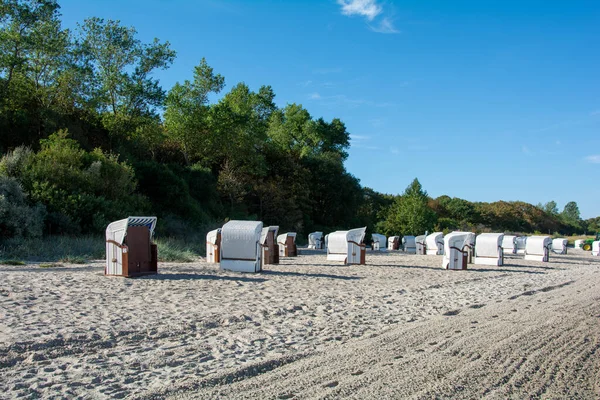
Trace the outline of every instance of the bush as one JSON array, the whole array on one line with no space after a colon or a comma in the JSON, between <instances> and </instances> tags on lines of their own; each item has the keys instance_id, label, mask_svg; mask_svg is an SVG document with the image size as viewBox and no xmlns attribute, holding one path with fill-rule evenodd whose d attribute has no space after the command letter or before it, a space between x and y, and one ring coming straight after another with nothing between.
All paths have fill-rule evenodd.
<instances>
[{"instance_id":1,"label":"bush","mask_svg":"<svg viewBox=\"0 0 600 400\"><path fill-rule=\"evenodd\" d=\"M119 162L117 156L103 153L99 148L89 153L82 149L76 141L69 138L67 131L60 131L39 142L43 148L37 153L31 153L26 149L19 149L5 157L0 164L3 170L18 177L30 195L31 199L46 206L49 212L48 227L51 233L89 233L102 232L108 223L128 215L137 215L145 213L149 208L149 203L144 197L134 193L137 185L132 167L123 162Z\"/></svg>"},{"instance_id":2,"label":"bush","mask_svg":"<svg viewBox=\"0 0 600 400\"><path fill-rule=\"evenodd\" d=\"M0 176L0 238L4 239L15 237L38 237L42 235L45 215L45 207L38 205L30 206L20 184L15 178L3 176Z\"/></svg>"}]
</instances>

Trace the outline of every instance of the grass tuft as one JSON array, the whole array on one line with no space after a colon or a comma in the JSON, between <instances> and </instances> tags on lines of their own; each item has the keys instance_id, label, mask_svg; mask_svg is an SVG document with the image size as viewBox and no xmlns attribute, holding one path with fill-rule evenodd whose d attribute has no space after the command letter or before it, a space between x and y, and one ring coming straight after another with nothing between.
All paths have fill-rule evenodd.
<instances>
[{"instance_id":1,"label":"grass tuft","mask_svg":"<svg viewBox=\"0 0 600 400\"><path fill-rule=\"evenodd\" d=\"M42 268L53 268L64 267L64 265L59 263L42 263L44 264L39 264L39 267Z\"/></svg>"},{"instance_id":2,"label":"grass tuft","mask_svg":"<svg viewBox=\"0 0 600 400\"><path fill-rule=\"evenodd\" d=\"M22 261L16 260L0 260L0 264L7 265L18 266L22 265L26 265L26 263Z\"/></svg>"},{"instance_id":3,"label":"grass tuft","mask_svg":"<svg viewBox=\"0 0 600 400\"><path fill-rule=\"evenodd\" d=\"M103 236L50 236L33 239L10 239L0 242L0 259L8 260L0 263L5 264L9 262L18 264L7 264L10 265L25 265L25 262L13 260L22 260L34 262L55 263L83 264L91 260L103 260L106 255L105 241ZM168 237L155 239L158 249L158 258L160 262L192 262L198 259L205 250L205 238L200 235L187 235L184 239Z\"/></svg>"}]
</instances>

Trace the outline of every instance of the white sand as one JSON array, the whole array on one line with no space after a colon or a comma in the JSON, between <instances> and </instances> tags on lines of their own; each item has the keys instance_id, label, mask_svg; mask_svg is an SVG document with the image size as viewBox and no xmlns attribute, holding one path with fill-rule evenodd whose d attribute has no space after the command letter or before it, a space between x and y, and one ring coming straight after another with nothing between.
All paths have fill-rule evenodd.
<instances>
[{"instance_id":1,"label":"white sand","mask_svg":"<svg viewBox=\"0 0 600 400\"><path fill-rule=\"evenodd\" d=\"M598 354L600 333L600 259L578 250L566 255L552 255L550 263L527 262L516 256L506 258L504 267L470 266L468 271L441 270L441 256L417 256L398 253L367 253L367 266L343 266L326 260L325 253L303 251L298 258L286 258L260 275L219 271L217 264L159 264L160 275L134 279L103 277L103 263L47 269L36 266L0 266L0 398L86 398L163 397L204 398L208 397L299 398L386 398L425 397L471 398L490 397L597 398L600 394Z\"/></svg>"}]
</instances>

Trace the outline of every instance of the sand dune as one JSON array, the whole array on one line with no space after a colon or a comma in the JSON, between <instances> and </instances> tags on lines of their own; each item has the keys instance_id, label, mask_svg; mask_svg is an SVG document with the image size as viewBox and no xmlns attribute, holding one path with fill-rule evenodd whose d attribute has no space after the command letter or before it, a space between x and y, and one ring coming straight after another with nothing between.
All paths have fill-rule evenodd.
<instances>
[{"instance_id":1,"label":"sand dune","mask_svg":"<svg viewBox=\"0 0 600 400\"><path fill-rule=\"evenodd\" d=\"M303 251L299 258L288 259L260 274L242 274L220 271L217 266L201 262L180 265L160 264L158 276L130 279L103 277L103 263L42 269L35 265L15 267L0 266L0 397L161 398L249 397L254 398L428 398L435 397L472 398L487 397L594 398L599 397L598 364L600 260L578 250L564 256L553 256L550 263L526 262L519 257L509 257L503 267L471 266L469 271L442 271L441 256L416 256L399 253L368 254L366 266L343 266L326 260L324 253Z\"/></svg>"}]
</instances>

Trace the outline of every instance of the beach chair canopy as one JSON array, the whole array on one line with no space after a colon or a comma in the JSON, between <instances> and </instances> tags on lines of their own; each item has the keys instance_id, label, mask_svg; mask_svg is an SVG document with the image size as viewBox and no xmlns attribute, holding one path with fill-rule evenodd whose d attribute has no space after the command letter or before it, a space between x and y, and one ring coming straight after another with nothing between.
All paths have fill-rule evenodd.
<instances>
[{"instance_id":1,"label":"beach chair canopy","mask_svg":"<svg viewBox=\"0 0 600 400\"><path fill-rule=\"evenodd\" d=\"M547 253L550 249L552 245L552 239L548 236L531 236L527 238L526 245L526 255L538 255L540 256L547 255Z\"/></svg>"},{"instance_id":2,"label":"beach chair canopy","mask_svg":"<svg viewBox=\"0 0 600 400\"><path fill-rule=\"evenodd\" d=\"M337 254L346 254L348 250L348 243L353 242L358 244L362 244L365 235L366 227L362 228L358 228L347 231L338 231L330 233L328 239L328 253Z\"/></svg>"},{"instance_id":3,"label":"beach chair canopy","mask_svg":"<svg viewBox=\"0 0 600 400\"><path fill-rule=\"evenodd\" d=\"M207 233L206 239L207 243L209 243L215 245L217 244L218 235L221 233L221 228L218 228Z\"/></svg>"},{"instance_id":4,"label":"beach chair canopy","mask_svg":"<svg viewBox=\"0 0 600 400\"><path fill-rule=\"evenodd\" d=\"M221 252L222 260L226 259L241 260L255 260L257 257L258 249L257 245L261 237L263 225L261 221L245 221L233 220L228 222L222 227Z\"/></svg>"},{"instance_id":5,"label":"beach chair canopy","mask_svg":"<svg viewBox=\"0 0 600 400\"><path fill-rule=\"evenodd\" d=\"M595 256L600 256L600 241L596 241L592 242L592 255Z\"/></svg>"},{"instance_id":6,"label":"beach chair canopy","mask_svg":"<svg viewBox=\"0 0 600 400\"><path fill-rule=\"evenodd\" d=\"M374 233L373 232L372 237L373 243L379 243L380 248L384 248L386 245L386 236L380 234Z\"/></svg>"},{"instance_id":7,"label":"beach chair canopy","mask_svg":"<svg viewBox=\"0 0 600 400\"><path fill-rule=\"evenodd\" d=\"M130 217L110 223L106 229L106 240L113 240L123 246L127 233L127 229L130 227L141 226L145 226L149 229L151 239L155 229L157 217L142 217L130 216Z\"/></svg>"},{"instance_id":8,"label":"beach chair canopy","mask_svg":"<svg viewBox=\"0 0 600 400\"><path fill-rule=\"evenodd\" d=\"M580 239L578 239L574 241L574 248L580 248L584 240Z\"/></svg>"},{"instance_id":9,"label":"beach chair canopy","mask_svg":"<svg viewBox=\"0 0 600 400\"><path fill-rule=\"evenodd\" d=\"M469 241L469 233L465 232L452 232L445 236L444 237L444 254L442 264L443 267L447 269L466 269L468 258L467 256L470 248L468 241Z\"/></svg>"},{"instance_id":10,"label":"beach chair canopy","mask_svg":"<svg viewBox=\"0 0 600 400\"><path fill-rule=\"evenodd\" d=\"M519 236L517 237L516 238L516 247L518 251L524 251L526 247L526 243L528 238L527 236Z\"/></svg>"},{"instance_id":11,"label":"beach chair canopy","mask_svg":"<svg viewBox=\"0 0 600 400\"><path fill-rule=\"evenodd\" d=\"M468 243L469 236L467 232L452 232L445 236L444 237L444 245L445 251L451 247L455 247L460 251L467 251Z\"/></svg>"},{"instance_id":12,"label":"beach chair canopy","mask_svg":"<svg viewBox=\"0 0 600 400\"><path fill-rule=\"evenodd\" d=\"M565 238L556 238L552 240L552 251L555 253L562 254L566 253L568 242L569 241Z\"/></svg>"},{"instance_id":13,"label":"beach chair canopy","mask_svg":"<svg viewBox=\"0 0 600 400\"><path fill-rule=\"evenodd\" d=\"M273 237L276 239L279 228L278 226L269 226L263 228L261 234L260 243L264 245L266 245L268 233L273 231Z\"/></svg>"},{"instance_id":14,"label":"beach chair canopy","mask_svg":"<svg viewBox=\"0 0 600 400\"><path fill-rule=\"evenodd\" d=\"M435 232L428 235L425 240L426 242L426 249L428 254L443 254L444 247L443 232Z\"/></svg>"},{"instance_id":15,"label":"beach chair canopy","mask_svg":"<svg viewBox=\"0 0 600 400\"><path fill-rule=\"evenodd\" d=\"M295 243L296 235L296 233L294 232L287 232L289 233L279 234L281 235L277 236L277 240L278 244L285 244L287 239L287 237L292 237Z\"/></svg>"},{"instance_id":16,"label":"beach chair canopy","mask_svg":"<svg viewBox=\"0 0 600 400\"><path fill-rule=\"evenodd\" d=\"M504 235L503 239L502 244L503 249L507 250L508 249L512 249L516 248L517 242L517 237L514 235Z\"/></svg>"},{"instance_id":17,"label":"beach chair canopy","mask_svg":"<svg viewBox=\"0 0 600 400\"><path fill-rule=\"evenodd\" d=\"M443 232L435 232L431 234L429 234L426 238L426 244L428 248L432 248L437 246L440 242L443 246L444 243L443 238L444 237Z\"/></svg>"},{"instance_id":18,"label":"beach chair canopy","mask_svg":"<svg viewBox=\"0 0 600 400\"><path fill-rule=\"evenodd\" d=\"M476 237L476 257L482 257L499 258L499 250L502 246L504 234L502 233L482 233Z\"/></svg>"},{"instance_id":19,"label":"beach chair canopy","mask_svg":"<svg viewBox=\"0 0 600 400\"><path fill-rule=\"evenodd\" d=\"M321 245L321 243L323 240L323 232L313 232L308 235L308 244L309 248L316 248L316 247Z\"/></svg>"},{"instance_id":20,"label":"beach chair canopy","mask_svg":"<svg viewBox=\"0 0 600 400\"><path fill-rule=\"evenodd\" d=\"M465 240L465 245L472 248L475 246L476 238L476 234L472 232L460 231L453 231L452 233L464 234L467 236Z\"/></svg>"},{"instance_id":21,"label":"beach chair canopy","mask_svg":"<svg viewBox=\"0 0 600 400\"><path fill-rule=\"evenodd\" d=\"M416 237L414 236L403 236L402 239L402 243L403 247L407 248L412 248L416 247ZM423 239L420 240L423 241L425 237L426 236L419 236Z\"/></svg>"}]
</instances>

